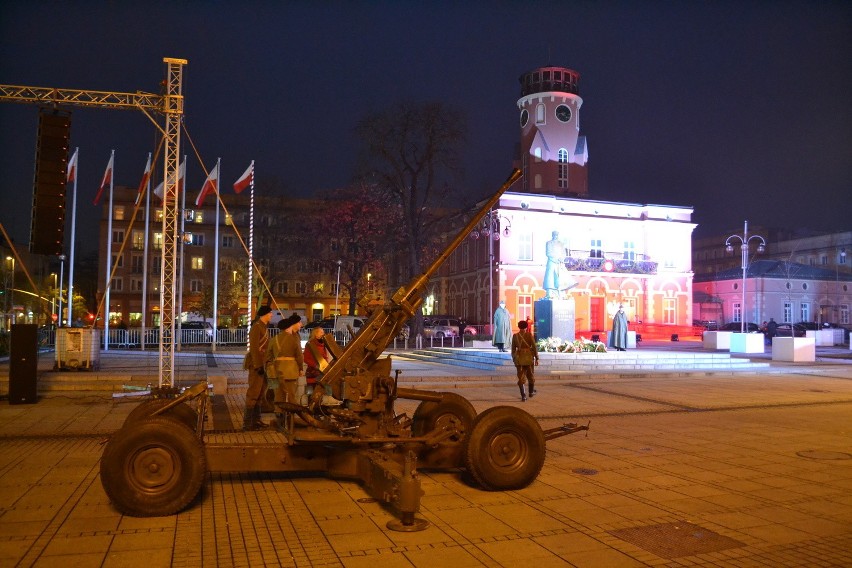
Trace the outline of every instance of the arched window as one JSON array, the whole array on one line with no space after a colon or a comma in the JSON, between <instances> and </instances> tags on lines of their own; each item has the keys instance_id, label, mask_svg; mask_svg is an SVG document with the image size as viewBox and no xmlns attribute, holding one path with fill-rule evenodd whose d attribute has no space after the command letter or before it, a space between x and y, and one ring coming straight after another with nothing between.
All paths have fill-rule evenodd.
<instances>
[{"instance_id":1,"label":"arched window","mask_svg":"<svg viewBox=\"0 0 852 568\"><path fill-rule=\"evenodd\" d=\"M545 106L543 103L539 103L536 107L536 124L545 124Z\"/></svg>"},{"instance_id":2,"label":"arched window","mask_svg":"<svg viewBox=\"0 0 852 568\"><path fill-rule=\"evenodd\" d=\"M564 148L560 148L558 152L558 187L564 189L568 189L568 151Z\"/></svg>"},{"instance_id":3,"label":"arched window","mask_svg":"<svg viewBox=\"0 0 852 568\"><path fill-rule=\"evenodd\" d=\"M534 152L535 162L538 163L542 161L542 151L541 147L535 147Z\"/></svg>"}]
</instances>

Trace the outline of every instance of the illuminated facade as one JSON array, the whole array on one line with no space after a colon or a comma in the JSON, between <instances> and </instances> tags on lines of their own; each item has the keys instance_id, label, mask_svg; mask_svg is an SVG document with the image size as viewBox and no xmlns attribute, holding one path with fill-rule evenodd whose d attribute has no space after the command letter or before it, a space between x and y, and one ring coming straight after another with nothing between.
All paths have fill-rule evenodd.
<instances>
[{"instance_id":1,"label":"illuminated facade","mask_svg":"<svg viewBox=\"0 0 852 568\"><path fill-rule=\"evenodd\" d=\"M579 74L569 69L546 66L521 75L521 96L519 100L521 152L520 165L524 174L522 192L504 194L483 227L457 249L442 269L428 300L436 312L453 314L479 324L488 324L499 301L505 299L514 322L533 318L534 301L545 297L544 273L547 260L546 245L556 231L566 250L565 270L576 285L565 293L574 298L577 335L610 329L612 318L620 303L624 305L630 321L667 326L691 326L692 316L691 236L696 225L691 221L692 207L594 201L588 198L586 166L588 158L587 139L579 133L580 119Z\"/></svg>"}]
</instances>

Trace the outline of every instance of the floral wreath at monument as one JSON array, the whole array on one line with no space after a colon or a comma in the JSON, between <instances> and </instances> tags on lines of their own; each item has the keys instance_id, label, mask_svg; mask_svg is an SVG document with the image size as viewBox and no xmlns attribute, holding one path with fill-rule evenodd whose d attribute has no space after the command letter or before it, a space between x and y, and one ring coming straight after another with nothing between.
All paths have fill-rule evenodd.
<instances>
[{"instance_id":1,"label":"floral wreath at monument","mask_svg":"<svg viewBox=\"0 0 852 568\"><path fill-rule=\"evenodd\" d=\"M600 341L590 341L581 336L580 338L574 341L566 341L556 337L551 337L539 339L536 343L537 350L540 352L561 353L578 353L585 352L606 353L607 349L605 343Z\"/></svg>"}]
</instances>

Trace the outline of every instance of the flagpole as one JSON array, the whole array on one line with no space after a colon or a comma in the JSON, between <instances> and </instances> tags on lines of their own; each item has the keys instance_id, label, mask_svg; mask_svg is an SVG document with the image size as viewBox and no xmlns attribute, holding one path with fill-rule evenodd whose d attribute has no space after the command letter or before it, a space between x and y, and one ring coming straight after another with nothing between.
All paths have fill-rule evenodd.
<instances>
[{"instance_id":1,"label":"flagpole","mask_svg":"<svg viewBox=\"0 0 852 568\"><path fill-rule=\"evenodd\" d=\"M75 251L76 219L77 183L78 176L75 171L72 195L72 207L71 236L69 262L68 293L68 327L72 327L73 311L73 287L74 273ZM77 157L77 162L74 167L79 169L79 155L78 157L79 147L74 150ZM58 321L61 327L62 315L60 309ZM60 298L61 296L61 286L60 288Z\"/></svg>"},{"instance_id":2,"label":"flagpole","mask_svg":"<svg viewBox=\"0 0 852 568\"><path fill-rule=\"evenodd\" d=\"M219 187L219 182L222 178L221 171L221 158L217 158L217 176L216 183L214 187L216 201L215 202L216 210L215 219L214 242L214 283L213 306L213 332L212 351L216 352L218 320L218 285L219 263L219 224L220 220Z\"/></svg>"},{"instance_id":3,"label":"flagpole","mask_svg":"<svg viewBox=\"0 0 852 568\"><path fill-rule=\"evenodd\" d=\"M183 173L183 182L181 184L180 169L179 167L178 186L181 192L181 206L180 211L181 215L180 236L180 265L179 280L178 301L177 332L178 336L177 341L178 350L182 351L182 331L181 320L183 312L184 267L185 265L185 243L186 197L187 175L185 169ZM186 154L183 158L184 167L186 163Z\"/></svg>"},{"instance_id":4,"label":"flagpole","mask_svg":"<svg viewBox=\"0 0 852 568\"><path fill-rule=\"evenodd\" d=\"M113 196L113 176L110 171L110 188L108 214L108 220L106 265L105 286L104 344L104 351L109 351L109 328L110 306L110 286L112 234ZM110 164L114 169L114 148L111 152Z\"/></svg>"},{"instance_id":5,"label":"flagpole","mask_svg":"<svg viewBox=\"0 0 852 568\"><path fill-rule=\"evenodd\" d=\"M254 312L252 291L253 273L253 239L254 217L254 161L252 161L250 179L250 191L249 244L248 277L248 321L251 322L253 317ZM249 342L247 337L247 350L249 346Z\"/></svg>"},{"instance_id":6,"label":"flagpole","mask_svg":"<svg viewBox=\"0 0 852 568\"><path fill-rule=\"evenodd\" d=\"M149 215L150 211L151 173L149 168L146 190L145 217L144 226L143 251L143 275L141 308L142 312L140 349L144 351L145 347L147 309L148 283L147 279L148 271L149 226L150 219ZM150 165L152 154L148 153L148 164Z\"/></svg>"}]
</instances>

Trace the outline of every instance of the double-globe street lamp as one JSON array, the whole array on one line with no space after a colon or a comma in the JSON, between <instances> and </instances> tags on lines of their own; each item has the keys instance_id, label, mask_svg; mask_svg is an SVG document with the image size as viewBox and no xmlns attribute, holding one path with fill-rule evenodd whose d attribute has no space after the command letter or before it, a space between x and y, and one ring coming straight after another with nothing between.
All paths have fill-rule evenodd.
<instances>
[{"instance_id":1,"label":"double-globe street lamp","mask_svg":"<svg viewBox=\"0 0 852 568\"><path fill-rule=\"evenodd\" d=\"M741 332L745 333L746 329L746 282L749 252L749 244L752 239L759 240L757 252L761 253L765 251L766 242L762 236L758 235L748 235L748 221L744 221L744 230L742 235L732 235L727 238L725 242L727 252L733 252L734 247L731 243L733 239L739 239L741 243L740 247L741 253L742 283L742 292L741 323Z\"/></svg>"}]
</instances>

